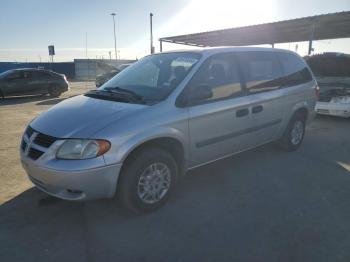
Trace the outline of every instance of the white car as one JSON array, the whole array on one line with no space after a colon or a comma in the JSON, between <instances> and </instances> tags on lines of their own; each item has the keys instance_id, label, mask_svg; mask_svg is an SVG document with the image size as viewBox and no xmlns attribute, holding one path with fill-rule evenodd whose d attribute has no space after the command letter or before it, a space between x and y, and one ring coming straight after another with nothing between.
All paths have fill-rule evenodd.
<instances>
[{"instance_id":1,"label":"white car","mask_svg":"<svg viewBox=\"0 0 350 262\"><path fill-rule=\"evenodd\" d=\"M342 79L342 81L338 81L334 83L319 83L320 87L320 96L315 108L316 113L324 115L329 115L347 118L350 117L350 81L346 81L346 79Z\"/></svg>"}]
</instances>

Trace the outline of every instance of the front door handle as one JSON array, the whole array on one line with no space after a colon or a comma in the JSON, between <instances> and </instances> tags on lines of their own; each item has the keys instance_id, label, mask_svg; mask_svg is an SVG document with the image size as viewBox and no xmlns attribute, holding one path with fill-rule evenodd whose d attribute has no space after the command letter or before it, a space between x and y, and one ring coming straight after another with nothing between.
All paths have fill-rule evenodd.
<instances>
[{"instance_id":1,"label":"front door handle","mask_svg":"<svg viewBox=\"0 0 350 262\"><path fill-rule=\"evenodd\" d=\"M263 111L263 106L261 105L259 105L252 108L252 113L255 114L256 114Z\"/></svg>"},{"instance_id":2,"label":"front door handle","mask_svg":"<svg viewBox=\"0 0 350 262\"><path fill-rule=\"evenodd\" d=\"M249 113L249 109L245 108L243 109L237 110L236 113L236 117L243 117L248 115Z\"/></svg>"}]
</instances>

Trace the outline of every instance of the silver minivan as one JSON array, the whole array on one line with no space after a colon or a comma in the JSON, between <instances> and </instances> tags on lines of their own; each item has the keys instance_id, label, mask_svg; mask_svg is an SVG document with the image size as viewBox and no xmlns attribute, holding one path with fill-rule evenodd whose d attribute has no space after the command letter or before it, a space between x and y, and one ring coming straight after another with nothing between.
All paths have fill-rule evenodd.
<instances>
[{"instance_id":1,"label":"silver minivan","mask_svg":"<svg viewBox=\"0 0 350 262\"><path fill-rule=\"evenodd\" d=\"M123 205L132 210L142 212L154 210L166 202L177 182L188 170L270 142L276 142L289 151L296 150L303 141L306 123L313 118L318 89L317 84L310 70L301 57L291 51L263 48L243 48L224 47L197 50L168 52L147 56L126 69L99 88L61 102L33 120L25 130L20 147L21 162L31 181L42 191L62 199L79 201L117 196Z\"/></svg>"}]
</instances>

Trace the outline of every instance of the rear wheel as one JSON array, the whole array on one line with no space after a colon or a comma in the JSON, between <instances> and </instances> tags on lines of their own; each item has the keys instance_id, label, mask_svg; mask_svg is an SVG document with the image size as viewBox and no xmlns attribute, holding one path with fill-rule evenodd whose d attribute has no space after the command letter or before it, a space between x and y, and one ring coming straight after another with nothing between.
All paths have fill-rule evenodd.
<instances>
[{"instance_id":1,"label":"rear wheel","mask_svg":"<svg viewBox=\"0 0 350 262\"><path fill-rule=\"evenodd\" d=\"M158 148L149 148L136 153L126 162L121 174L117 190L119 199L124 206L131 211L139 213L152 211L162 206L168 199L176 184L178 175L178 168L176 162L170 153Z\"/></svg>"},{"instance_id":2,"label":"rear wheel","mask_svg":"<svg viewBox=\"0 0 350 262\"><path fill-rule=\"evenodd\" d=\"M287 128L283 136L278 142L278 144L282 146L285 150L289 151L293 151L299 148L304 138L305 132L305 124L306 120L304 115L300 114L295 114L292 118L289 123Z\"/></svg>"},{"instance_id":3,"label":"rear wheel","mask_svg":"<svg viewBox=\"0 0 350 262\"><path fill-rule=\"evenodd\" d=\"M60 96L62 92L59 86L53 85L55 86L51 86L48 91L49 95L52 97L58 97Z\"/></svg>"}]
</instances>

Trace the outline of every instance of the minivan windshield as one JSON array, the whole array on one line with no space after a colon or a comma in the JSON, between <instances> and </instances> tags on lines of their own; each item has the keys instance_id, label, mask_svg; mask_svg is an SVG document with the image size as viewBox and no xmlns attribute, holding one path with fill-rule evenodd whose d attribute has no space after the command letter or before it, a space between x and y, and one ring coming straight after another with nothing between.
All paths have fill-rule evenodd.
<instances>
[{"instance_id":1,"label":"minivan windshield","mask_svg":"<svg viewBox=\"0 0 350 262\"><path fill-rule=\"evenodd\" d=\"M164 53L148 56L133 64L118 74L99 88L100 91L110 91L114 89L117 92L125 92L132 93L140 97L148 104L153 104L163 100L178 86L191 70L201 57L201 54L197 53L183 52L175 52L171 53Z\"/></svg>"}]
</instances>

